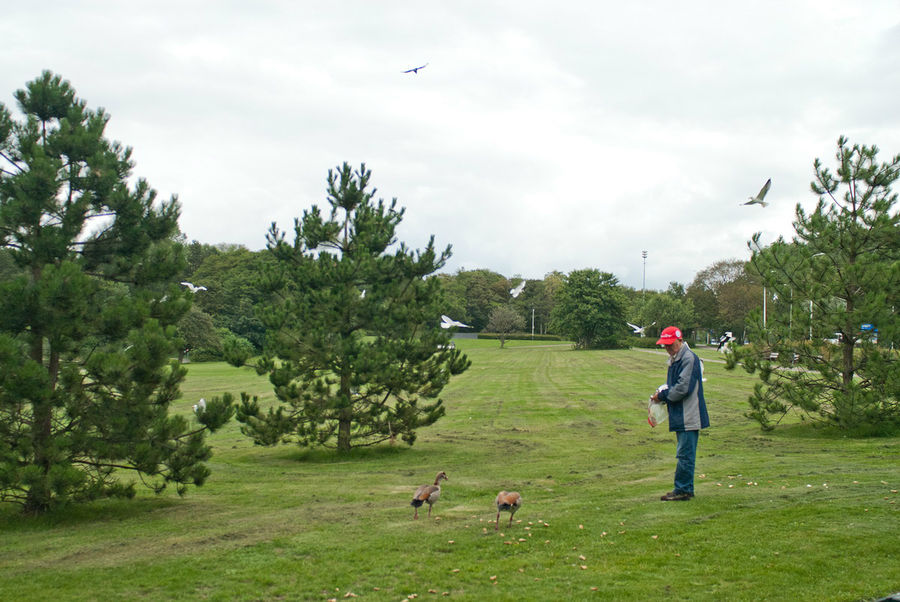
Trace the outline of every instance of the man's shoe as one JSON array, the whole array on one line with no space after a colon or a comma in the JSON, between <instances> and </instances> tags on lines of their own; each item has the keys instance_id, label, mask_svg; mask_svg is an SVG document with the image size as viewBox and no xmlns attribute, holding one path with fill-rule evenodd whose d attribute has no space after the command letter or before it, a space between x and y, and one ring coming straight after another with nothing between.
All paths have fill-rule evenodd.
<instances>
[{"instance_id":1,"label":"man's shoe","mask_svg":"<svg viewBox=\"0 0 900 602\"><path fill-rule=\"evenodd\" d=\"M694 494L683 492L672 491L660 497L661 501L685 501L690 500Z\"/></svg>"}]
</instances>

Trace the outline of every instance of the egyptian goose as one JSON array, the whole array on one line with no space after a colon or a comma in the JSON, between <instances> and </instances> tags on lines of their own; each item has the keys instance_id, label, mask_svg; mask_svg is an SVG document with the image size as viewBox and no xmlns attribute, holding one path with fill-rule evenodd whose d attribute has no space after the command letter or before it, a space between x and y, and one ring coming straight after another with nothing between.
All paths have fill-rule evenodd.
<instances>
[{"instance_id":1,"label":"egyptian goose","mask_svg":"<svg viewBox=\"0 0 900 602\"><path fill-rule=\"evenodd\" d=\"M416 491L411 503L415 508L414 520L418 518L418 508L424 503L429 504L428 515L430 517L432 506L439 499L441 491L440 484L440 480L449 480L445 472L442 471L437 474L433 485L422 485Z\"/></svg>"},{"instance_id":2,"label":"egyptian goose","mask_svg":"<svg viewBox=\"0 0 900 602\"><path fill-rule=\"evenodd\" d=\"M517 492L513 492L501 491L496 498L497 516L495 523L495 531L499 528L500 511L506 511L510 512L510 518L509 525L511 526L514 514L521 507L522 501L521 495Z\"/></svg>"}]
</instances>

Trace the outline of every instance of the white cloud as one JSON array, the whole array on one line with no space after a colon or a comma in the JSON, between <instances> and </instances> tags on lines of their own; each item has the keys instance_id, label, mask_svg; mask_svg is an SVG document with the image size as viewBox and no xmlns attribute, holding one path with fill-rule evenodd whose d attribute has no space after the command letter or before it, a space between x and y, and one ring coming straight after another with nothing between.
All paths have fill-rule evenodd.
<instances>
[{"instance_id":1,"label":"white cloud","mask_svg":"<svg viewBox=\"0 0 900 602\"><path fill-rule=\"evenodd\" d=\"M272 220L285 229L311 203L323 204L326 172L344 161L372 168L379 197L396 198L408 209L399 234L411 247L422 247L433 233L439 248L452 243L455 253L447 269L485 267L509 276L541 277L547 271L594 267L614 273L627 285L641 287L643 249L648 251L647 287L664 288L671 279L689 284L696 272L719 259L746 256L746 241L758 230L767 239L790 234L795 203L814 204L809 188L815 156L829 164L838 135L881 147L885 156L900 153L900 121L893 106L900 90L900 8L894 2L766 2L738 5L717 2L565 3L406 3L174 2L111 4L80 0L9 7L0 26L6 49L0 99L13 106L12 92L48 68L68 79L90 106L104 106L112 116L108 135L134 148L135 170L163 195L178 194L183 206L181 226L189 237L206 242L234 242L260 249ZM770 177L773 181L768 208L740 205ZM425 63L418 75L400 72Z\"/></svg>"}]
</instances>

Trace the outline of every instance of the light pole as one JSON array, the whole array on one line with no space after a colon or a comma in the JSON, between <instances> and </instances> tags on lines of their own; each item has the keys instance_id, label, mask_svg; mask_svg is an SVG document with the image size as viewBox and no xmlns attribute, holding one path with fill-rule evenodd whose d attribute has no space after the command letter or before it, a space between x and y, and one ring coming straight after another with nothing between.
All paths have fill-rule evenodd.
<instances>
[{"instance_id":1,"label":"light pole","mask_svg":"<svg viewBox=\"0 0 900 602\"><path fill-rule=\"evenodd\" d=\"M811 342L813 338L813 301L811 297L809 300L809 341ZM825 255L825 252L819 252L808 256L810 261L815 257Z\"/></svg>"},{"instance_id":2,"label":"light pole","mask_svg":"<svg viewBox=\"0 0 900 602\"><path fill-rule=\"evenodd\" d=\"M791 284L790 291L790 295L789 318L789 337L791 340L793 335L792 332L792 319L793 297L793 287Z\"/></svg>"},{"instance_id":3,"label":"light pole","mask_svg":"<svg viewBox=\"0 0 900 602\"><path fill-rule=\"evenodd\" d=\"M646 270L646 262L648 254L647 250L643 250L642 253L643 265L642 288L642 304L644 299L645 284Z\"/></svg>"},{"instance_id":4,"label":"light pole","mask_svg":"<svg viewBox=\"0 0 900 602\"><path fill-rule=\"evenodd\" d=\"M763 286L763 326L765 330L767 323L767 288L765 284ZM768 270L772 273L776 273L775 270Z\"/></svg>"},{"instance_id":5,"label":"light pole","mask_svg":"<svg viewBox=\"0 0 900 602\"><path fill-rule=\"evenodd\" d=\"M813 302L811 298L809 301L809 340L812 341L813 335L813 325L812 327L813 319Z\"/></svg>"}]
</instances>

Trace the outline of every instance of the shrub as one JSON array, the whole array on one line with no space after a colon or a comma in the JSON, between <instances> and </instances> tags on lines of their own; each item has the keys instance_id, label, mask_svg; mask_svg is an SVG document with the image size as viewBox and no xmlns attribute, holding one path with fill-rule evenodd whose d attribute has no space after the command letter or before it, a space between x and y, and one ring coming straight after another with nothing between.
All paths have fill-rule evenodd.
<instances>
[{"instance_id":1,"label":"shrub","mask_svg":"<svg viewBox=\"0 0 900 602\"><path fill-rule=\"evenodd\" d=\"M547 341L563 341L562 337L557 335L547 334L513 333L506 334L482 332L477 334L477 338L480 339L496 340L503 337L507 340L524 340Z\"/></svg>"},{"instance_id":2,"label":"shrub","mask_svg":"<svg viewBox=\"0 0 900 602\"><path fill-rule=\"evenodd\" d=\"M625 340L628 346L635 348L647 349L659 347L656 344L657 337L630 337Z\"/></svg>"},{"instance_id":3,"label":"shrub","mask_svg":"<svg viewBox=\"0 0 900 602\"><path fill-rule=\"evenodd\" d=\"M224 338L223 345L223 355L225 360L234 367L243 367L254 353L254 349L253 344L247 339L233 334Z\"/></svg>"}]
</instances>

